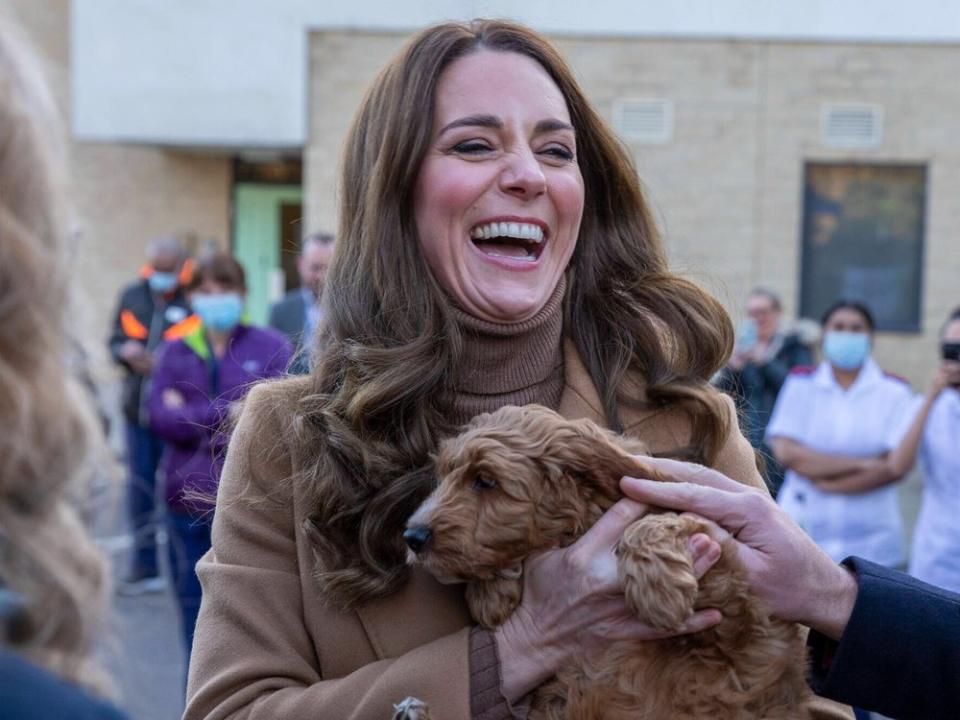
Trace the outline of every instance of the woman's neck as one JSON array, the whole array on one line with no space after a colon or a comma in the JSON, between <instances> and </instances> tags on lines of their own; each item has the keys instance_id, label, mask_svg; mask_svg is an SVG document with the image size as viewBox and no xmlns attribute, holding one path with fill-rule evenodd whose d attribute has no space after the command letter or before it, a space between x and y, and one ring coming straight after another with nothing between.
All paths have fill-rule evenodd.
<instances>
[{"instance_id":1,"label":"woman's neck","mask_svg":"<svg viewBox=\"0 0 960 720\"><path fill-rule=\"evenodd\" d=\"M531 320L510 324L495 324L475 318L456 308L454 314L460 327L462 344L456 362L457 374L452 401L452 419L458 424L465 423L479 413L494 411L505 405L524 405L534 403L554 407L558 405L563 386L563 363L562 348L563 326L563 299L566 285L563 277L547 303Z\"/></svg>"},{"instance_id":2,"label":"woman's neck","mask_svg":"<svg viewBox=\"0 0 960 720\"><path fill-rule=\"evenodd\" d=\"M206 333L211 350L216 358L222 358L226 352L226 348L233 331L232 330L224 332L214 330L207 328Z\"/></svg>"},{"instance_id":3,"label":"woman's neck","mask_svg":"<svg viewBox=\"0 0 960 720\"><path fill-rule=\"evenodd\" d=\"M846 391L856 380L863 366L850 370L844 370L832 365L831 366L834 377L837 383Z\"/></svg>"}]
</instances>

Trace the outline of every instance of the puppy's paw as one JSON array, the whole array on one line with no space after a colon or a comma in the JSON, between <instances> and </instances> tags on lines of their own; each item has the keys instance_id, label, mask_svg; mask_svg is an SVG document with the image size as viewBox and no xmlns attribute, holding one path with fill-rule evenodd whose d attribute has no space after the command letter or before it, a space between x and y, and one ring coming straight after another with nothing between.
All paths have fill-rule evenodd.
<instances>
[{"instance_id":1,"label":"puppy's paw","mask_svg":"<svg viewBox=\"0 0 960 720\"><path fill-rule=\"evenodd\" d=\"M643 518L627 528L616 550L619 575L628 605L636 612L639 619L654 628L669 631L677 631L693 614L698 593L698 583L693 571L692 561L686 546L687 529L684 519L674 515L652 515Z\"/></svg>"},{"instance_id":2,"label":"puppy's paw","mask_svg":"<svg viewBox=\"0 0 960 720\"><path fill-rule=\"evenodd\" d=\"M391 720L430 720L430 715L428 706L422 701L413 697L409 697L394 705L395 712Z\"/></svg>"}]
</instances>

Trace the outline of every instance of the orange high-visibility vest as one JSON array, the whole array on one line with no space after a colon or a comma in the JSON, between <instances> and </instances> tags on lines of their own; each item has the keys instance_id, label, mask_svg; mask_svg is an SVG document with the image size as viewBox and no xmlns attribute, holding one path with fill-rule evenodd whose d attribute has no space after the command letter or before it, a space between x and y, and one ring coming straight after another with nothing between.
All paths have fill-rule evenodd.
<instances>
[{"instance_id":1,"label":"orange high-visibility vest","mask_svg":"<svg viewBox=\"0 0 960 720\"><path fill-rule=\"evenodd\" d=\"M192 279L196 264L193 258L188 257L182 262L178 277L178 285L182 288L186 287ZM150 264L145 264L139 270L138 274L141 279L146 280L156 271Z\"/></svg>"},{"instance_id":2,"label":"orange high-visibility vest","mask_svg":"<svg viewBox=\"0 0 960 720\"><path fill-rule=\"evenodd\" d=\"M181 288L185 288L190 282L192 280L195 268L195 262L193 258L186 258L182 264L178 278L178 283Z\"/></svg>"},{"instance_id":3,"label":"orange high-visibility vest","mask_svg":"<svg viewBox=\"0 0 960 720\"><path fill-rule=\"evenodd\" d=\"M121 329L128 338L140 340L147 340L149 336L149 331L136 317L132 311L128 309L124 309L120 314Z\"/></svg>"},{"instance_id":4,"label":"orange high-visibility vest","mask_svg":"<svg viewBox=\"0 0 960 720\"><path fill-rule=\"evenodd\" d=\"M182 338L197 331L201 328L201 320L198 315L194 314L168 328L163 334L163 339L168 341Z\"/></svg>"}]
</instances>

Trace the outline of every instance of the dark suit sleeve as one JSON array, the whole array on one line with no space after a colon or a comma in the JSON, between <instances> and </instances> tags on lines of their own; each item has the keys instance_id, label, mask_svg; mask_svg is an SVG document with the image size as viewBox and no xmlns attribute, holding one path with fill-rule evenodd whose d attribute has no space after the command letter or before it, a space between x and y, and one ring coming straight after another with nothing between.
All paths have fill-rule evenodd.
<instances>
[{"instance_id":1,"label":"dark suit sleeve","mask_svg":"<svg viewBox=\"0 0 960 720\"><path fill-rule=\"evenodd\" d=\"M0 649L0 716L5 720L33 720L39 718L81 720L128 720L126 715L109 703L89 695L63 680L31 664L14 653Z\"/></svg>"},{"instance_id":2,"label":"dark suit sleeve","mask_svg":"<svg viewBox=\"0 0 960 720\"><path fill-rule=\"evenodd\" d=\"M282 300L273 304L270 309L269 326L282 332L283 330L282 324L280 320L281 308Z\"/></svg>"},{"instance_id":3,"label":"dark suit sleeve","mask_svg":"<svg viewBox=\"0 0 960 720\"><path fill-rule=\"evenodd\" d=\"M809 633L813 666L812 686L817 694L894 718L924 720L955 719L960 711L960 596L923 583L906 575L857 558L850 558L844 563L858 574L859 590L853 613L840 642L836 643L815 632Z\"/></svg>"}]
</instances>

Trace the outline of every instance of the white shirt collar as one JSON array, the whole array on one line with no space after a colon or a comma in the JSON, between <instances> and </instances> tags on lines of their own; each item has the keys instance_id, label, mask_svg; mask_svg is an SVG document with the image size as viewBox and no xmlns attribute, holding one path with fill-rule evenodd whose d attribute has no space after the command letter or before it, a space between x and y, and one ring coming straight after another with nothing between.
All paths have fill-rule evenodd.
<instances>
[{"instance_id":1,"label":"white shirt collar","mask_svg":"<svg viewBox=\"0 0 960 720\"><path fill-rule=\"evenodd\" d=\"M814 373L814 383L827 388L832 388L846 392L856 392L863 388L868 388L883 378L883 372L871 356L868 356L854 382L846 391L836 381L831 364L826 360L822 361Z\"/></svg>"}]
</instances>

